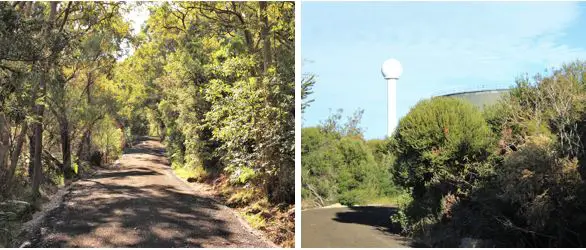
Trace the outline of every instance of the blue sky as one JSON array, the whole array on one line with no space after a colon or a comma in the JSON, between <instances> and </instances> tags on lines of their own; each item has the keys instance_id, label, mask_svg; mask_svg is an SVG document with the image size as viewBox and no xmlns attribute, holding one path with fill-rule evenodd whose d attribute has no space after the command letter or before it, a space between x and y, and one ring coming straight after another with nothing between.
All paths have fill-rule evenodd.
<instances>
[{"instance_id":1,"label":"blue sky","mask_svg":"<svg viewBox=\"0 0 586 250\"><path fill-rule=\"evenodd\" d=\"M577 59L586 60L586 3L569 2L354 2L302 2L301 45L302 57L304 61L302 71L316 74L318 79L312 96L315 100L303 116L303 127L316 125L337 109L342 108L346 116L361 108L365 110L361 123L367 139L386 137L386 84L380 73L380 65L390 57L400 60L403 66L403 73L397 87L397 112L400 119L420 100L441 93L447 93L454 90L512 86L516 77L526 73L532 75Z\"/></svg>"}]
</instances>

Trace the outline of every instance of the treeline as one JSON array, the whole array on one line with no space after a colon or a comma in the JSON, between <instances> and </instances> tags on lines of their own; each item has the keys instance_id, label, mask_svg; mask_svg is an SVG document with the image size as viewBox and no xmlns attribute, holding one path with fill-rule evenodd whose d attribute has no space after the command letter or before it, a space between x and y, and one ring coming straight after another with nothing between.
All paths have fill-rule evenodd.
<instances>
[{"instance_id":1,"label":"treeline","mask_svg":"<svg viewBox=\"0 0 586 250\"><path fill-rule=\"evenodd\" d=\"M302 196L305 207L320 207L338 203L345 205L364 205L370 203L393 203L405 192L395 187L390 178L389 166L394 161L393 157L387 154L387 143L383 140L364 140L363 132L359 125L364 110L359 110L349 117L346 123L342 123L342 110L338 110L318 126L302 128L301 148L302 158Z\"/></svg>"},{"instance_id":2,"label":"treeline","mask_svg":"<svg viewBox=\"0 0 586 250\"><path fill-rule=\"evenodd\" d=\"M46 191L43 187L62 185L65 179L73 178L88 168L91 162L96 165L111 161L120 153L124 144L125 127L123 118L117 114L122 105L116 97L116 90L113 84L113 70L121 44L129 39L129 25L121 18L126 9L123 4L114 2L0 2L0 199L21 198L36 200Z\"/></svg>"},{"instance_id":3,"label":"treeline","mask_svg":"<svg viewBox=\"0 0 586 250\"><path fill-rule=\"evenodd\" d=\"M565 65L545 76L539 74L532 78L522 77L518 79L514 88L497 104L481 110L462 100L440 97L419 102L400 122L398 128L390 141L390 153L396 157L392 170L394 183L411 190L411 200L402 205L401 212L392 218L403 225L404 230L424 245L438 247L476 246L493 247L585 247L586 223L586 193L585 176L586 152L584 146L586 139L586 63L579 61Z\"/></svg>"}]
</instances>

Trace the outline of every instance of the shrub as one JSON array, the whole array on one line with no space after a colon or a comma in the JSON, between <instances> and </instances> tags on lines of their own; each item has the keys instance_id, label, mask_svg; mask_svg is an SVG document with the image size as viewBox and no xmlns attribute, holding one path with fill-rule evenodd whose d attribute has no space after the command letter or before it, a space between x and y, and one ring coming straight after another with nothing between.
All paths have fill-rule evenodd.
<instances>
[{"instance_id":1,"label":"shrub","mask_svg":"<svg viewBox=\"0 0 586 250\"><path fill-rule=\"evenodd\" d=\"M498 174L498 184L502 189L500 196L506 202L510 203L515 209L511 221L517 221L517 224L529 231L536 232L537 238L541 241L537 246L545 243L550 246L579 246L580 236L586 233L583 226L586 222L586 217L580 215L586 206L583 202L584 198L584 186L578 168L578 162L576 158L558 157L557 146L552 138L545 136L533 136L527 138L527 143L506 158L503 165Z\"/></svg>"},{"instance_id":2,"label":"shrub","mask_svg":"<svg viewBox=\"0 0 586 250\"><path fill-rule=\"evenodd\" d=\"M342 158L337 152L337 147L335 146L336 136L331 133L323 133L320 128L314 127L302 129L301 148L302 160L302 196L304 200L310 200L315 202L320 206L324 206L336 202L338 190L336 182L337 176L337 167L343 164Z\"/></svg>"},{"instance_id":3,"label":"shrub","mask_svg":"<svg viewBox=\"0 0 586 250\"><path fill-rule=\"evenodd\" d=\"M374 142L370 143L353 133L348 135L339 131L356 131L343 128L335 129L326 129L322 127L302 128L302 196L304 200L311 201L319 206L323 206L338 202L345 205L352 205L363 204L377 200L389 200L387 196L395 196L399 194L399 190L392 183L389 177L390 156L382 152L376 151L376 158L372 151L379 146L383 149L387 142ZM327 126L332 128L337 126Z\"/></svg>"},{"instance_id":4,"label":"shrub","mask_svg":"<svg viewBox=\"0 0 586 250\"><path fill-rule=\"evenodd\" d=\"M377 175L381 174L385 175L385 173L376 173L377 165L370 151L363 140L345 137L338 141L337 150L341 157L343 164L338 167L337 185L338 185L339 202L346 205L352 205L364 203L366 198L377 196L377 194L372 191L377 189Z\"/></svg>"},{"instance_id":5,"label":"shrub","mask_svg":"<svg viewBox=\"0 0 586 250\"><path fill-rule=\"evenodd\" d=\"M103 161L103 153L102 153L98 151L93 151L90 156L90 163L94 166L101 166Z\"/></svg>"},{"instance_id":6,"label":"shrub","mask_svg":"<svg viewBox=\"0 0 586 250\"><path fill-rule=\"evenodd\" d=\"M404 229L412 232L416 228L423 229L428 224L436 222L449 213L445 209L445 196L452 195L456 200L467 195L481 178L491 172L491 166L482 162L488 159L494 139L490 130L480 111L471 104L463 100L452 98L439 97L419 102L400 122L398 127L392 138L391 149L397 160L394 165L394 177L395 183L410 189L414 200L404 207L405 218L398 219L403 223ZM444 201L444 210L441 209Z\"/></svg>"}]
</instances>

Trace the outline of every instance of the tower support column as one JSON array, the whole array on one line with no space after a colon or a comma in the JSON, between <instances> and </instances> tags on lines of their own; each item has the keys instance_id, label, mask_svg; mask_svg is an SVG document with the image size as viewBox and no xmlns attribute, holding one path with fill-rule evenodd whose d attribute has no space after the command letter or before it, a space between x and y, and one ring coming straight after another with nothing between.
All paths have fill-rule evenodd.
<instances>
[{"instance_id":1,"label":"tower support column","mask_svg":"<svg viewBox=\"0 0 586 250\"><path fill-rule=\"evenodd\" d=\"M396 93L396 89L397 79L387 79L387 137L393 136L392 135L394 131L397 126L397 119L396 106L397 102Z\"/></svg>"},{"instance_id":2,"label":"tower support column","mask_svg":"<svg viewBox=\"0 0 586 250\"><path fill-rule=\"evenodd\" d=\"M403 70L401 64L398 60L390 58L384 62L381 68L381 72L384 78L387 82L387 137L391 137L398 124L396 107L397 105L397 82L401 75Z\"/></svg>"}]
</instances>

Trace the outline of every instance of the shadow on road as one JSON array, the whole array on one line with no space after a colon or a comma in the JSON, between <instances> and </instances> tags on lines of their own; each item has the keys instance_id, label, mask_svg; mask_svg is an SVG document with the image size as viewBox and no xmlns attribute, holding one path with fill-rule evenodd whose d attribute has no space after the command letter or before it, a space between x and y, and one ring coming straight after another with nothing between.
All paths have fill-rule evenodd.
<instances>
[{"instance_id":1,"label":"shadow on road","mask_svg":"<svg viewBox=\"0 0 586 250\"><path fill-rule=\"evenodd\" d=\"M37 232L38 237L33 245L37 247L181 247L230 246L247 244L237 237L231 237L229 222L215 216L221 208L210 199L188 193L175 184L171 186L167 176L162 172L165 167L162 160L155 158L136 159L137 155L125 159L122 164L127 167L118 170L106 169L93 177L73 184L60 207L51 212L43 224L45 232ZM162 150L145 145L143 148L139 145L129 151L134 153L161 154Z\"/></svg>"},{"instance_id":2,"label":"shadow on road","mask_svg":"<svg viewBox=\"0 0 586 250\"><path fill-rule=\"evenodd\" d=\"M99 174L92 178L93 179L114 178L126 178L132 176L143 176L156 175L160 175L160 173L150 170L144 170L140 171L134 170L127 170L129 171L124 171L105 173Z\"/></svg>"},{"instance_id":3,"label":"shadow on road","mask_svg":"<svg viewBox=\"0 0 586 250\"><path fill-rule=\"evenodd\" d=\"M398 234L401 232L401 228L398 224L390 222L390 217L397 212L397 209L392 207L358 206L360 207L350 207L349 210L351 211L340 212L336 213L336 218L333 218L333 220L343 223L350 223L366 225L374 227L378 230L383 231L394 234Z\"/></svg>"},{"instance_id":4,"label":"shadow on road","mask_svg":"<svg viewBox=\"0 0 586 250\"><path fill-rule=\"evenodd\" d=\"M409 239L399 235L401 230L399 226L390 222L390 216L396 213L398 209L391 207L383 207L366 206L362 207L339 207L314 209L303 211L301 216L302 236L302 240L301 244L303 248L310 247L331 247L378 248L405 247L410 246Z\"/></svg>"},{"instance_id":5,"label":"shadow on road","mask_svg":"<svg viewBox=\"0 0 586 250\"><path fill-rule=\"evenodd\" d=\"M57 213L50 215L46 226L52 227L50 231L59 232L57 236L42 246L47 247L89 247L96 246L129 247L201 247L199 241L213 237L224 237L229 236L229 232L223 229L224 221L214 219L210 215L210 211L219 209L212 203L204 198L181 193L169 186L159 185L149 185L138 188L129 186L103 184L97 182L89 188L85 187L83 194L75 194L75 206L62 206ZM101 193L108 193L108 197L103 197Z\"/></svg>"}]
</instances>

